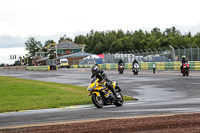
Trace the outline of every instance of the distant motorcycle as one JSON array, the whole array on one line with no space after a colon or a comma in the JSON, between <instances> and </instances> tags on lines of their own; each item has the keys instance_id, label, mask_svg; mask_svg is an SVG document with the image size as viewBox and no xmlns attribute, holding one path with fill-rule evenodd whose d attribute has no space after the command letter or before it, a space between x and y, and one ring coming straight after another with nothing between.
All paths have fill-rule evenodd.
<instances>
[{"instance_id":1,"label":"distant motorcycle","mask_svg":"<svg viewBox=\"0 0 200 133\"><path fill-rule=\"evenodd\" d=\"M124 64L122 64L124 63L120 64L118 68L119 74L123 74L124 68Z\"/></svg>"},{"instance_id":2,"label":"distant motorcycle","mask_svg":"<svg viewBox=\"0 0 200 133\"><path fill-rule=\"evenodd\" d=\"M138 75L139 69L139 64L137 63L135 63L133 69L132 67L132 71L134 75Z\"/></svg>"},{"instance_id":3,"label":"distant motorcycle","mask_svg":"<svg viewBox=\"0 0 200 133\"><path fill-rule=\"evenodd\" d=\"M115 90L114 92L115 94L112 93L106 86L106 82L105 82L102 84L98 82L99 80L96 76L92 78L88 86L87 90L90 91L90 95L93 103L97 108L101 108L105 105L111 105L113 104L118 107L122 106L124 102L122 94L121 93L120 94L121 90L118 85L116 81L112 82L113 88ZM106 97L110 97L110 101L108 104L107 101Z\"/></svg>"},{"instance_id":4,"label":"distant motorcycle","mask_svg":"<svg viewBox=\"0 0 200 133\"><path fill-rule=\"evenodd\" d=\"M184 64L183 62L182 73L183 76L187 75L188 77L189 73L189 67L190 69L189 63L185 62Z\"/></svg>"}]
</instances>

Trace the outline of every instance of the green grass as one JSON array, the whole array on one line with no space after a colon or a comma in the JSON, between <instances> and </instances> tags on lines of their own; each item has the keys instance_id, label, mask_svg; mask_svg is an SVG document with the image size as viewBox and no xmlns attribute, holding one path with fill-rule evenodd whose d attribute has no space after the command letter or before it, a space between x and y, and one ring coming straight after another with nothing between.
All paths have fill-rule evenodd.
<instances>
[{"instance_id":1,"label":"green grass","mask_svg":"<svg viewBox=\"0 0 200 133\"><path fill-rule=\"evenodd\" d=\"M5 112L17 111L22 110L33 110L38 109L55 108L65 106L77 105L90 104L92 103L91 98L87 95L89 95L89 93L86 88L87 87L83 87L72 85L62 84L58 83L48 82L39 81L23 79L8 77L0 76L0 113ZM133 98L124 96L124 100L133 100Z\"/></svg>"}]
</instances>

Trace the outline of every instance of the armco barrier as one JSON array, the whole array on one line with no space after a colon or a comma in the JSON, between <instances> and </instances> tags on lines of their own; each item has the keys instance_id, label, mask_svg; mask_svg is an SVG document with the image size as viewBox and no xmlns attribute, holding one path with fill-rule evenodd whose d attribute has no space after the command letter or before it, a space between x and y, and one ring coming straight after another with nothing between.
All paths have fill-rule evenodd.
<instances>
[{"instance_id":1,"label":"armco barrier","mask_svg":"<svg viewBox=\"0 0 200 133\"><path fill-rule=\"evenodd\" d=\"M83 68L83 65L78 65L78 68Z\"/></svg>"},{"instance_id":2,"label":"armco barrier","mask_svg":"<svg viewBox=\"0 0 200 133\"><path fill-rule=\"evenodd\" d=\"M50 70L50 66L28 66L27 65L26 70L39 71L46 71Z\"/></svg>"},{"instance_id":3,"label":"armco barrier","mask_svg":"<svg viewBox=\"0 0 200 133\"><path fill-rule=\"evenodd\" d=\"M189 62L190 66L190 70L195 70L195 62Z\"/></svg>"},{"instance_id":4,"label":"armco barrier","mask_svg":"<svg viewBox=\"0 0 200 133\"><path fill-rule=\"evenodd\" d=\"M103 70L102 69L102 65L104 64L100 64L98 65L99 69Z\"/></svg>"},{"instance_id":5,"label":"armco barrier","mask_svg":"<svg viewBox=\"0 0 200 133\"><path fill-rule=\"evenodd\" d=\"M173 62L174 66L174 70L180 70L181 65L180 62Z\"/></svg>"},{"instance_id":6,"label":"armco barrier","mask_svg":"<svg viewBox=\"0 0 200 133\"><path fill-rule=\"evenodd\" d=\"M165 70L165 63L163 62L157 62L159 63L155 63L157 64L156 69L157 70Z\"/></svg>"},{"instance_id":7,"label":"armco barrier","mask_svg":"<svg viewBox=\"0 0 200 133\"><path fill-rule=\"evenodd\" d=\"M174 70L174 66L173 62L165 62L165 70Z\"/></svg>"},{"instance_id":8,"label":"armco barrier","mask_svg":"<svg viewBox=\"0 0 200 133\"><path fill-rule=\"evenodd\" d=\"M118 65L116 64L111 64L110 68L111 66L111 70L117 70Z\"/></svg>"},{"instance_id":9,"label":"armco barrier","mask_svg":"<svg viewBox=\"0 0 200 133\"><path fill-rule=\"evenodd\" d=\"M130 69L131 71L132 67L132 63L127 63L127 69Z\"/></svg>"},{"instance_id":10,"label":"armco barrier","mask_svg":"<svg viewBox=\"0 0 200 133\"><path fill-rule=\"evenodd\" d=\"M141 64L140 62L141 68L141 70L148 70L148 63L146 63L142 62Z\"/></svg>"},{"instance_id":11,"label":"armco barrier","mask_svg":"<svg viewBox=\"0 0 200 133\"><path fill-rule=\"evenodd\" d=\"M181 63L180 62L180 61L176 62L155 62L156 68L156 70L180 70ZM117 70L118 66L118 64L113 64L113 63L111 64L98 64L99 68L99 69L104 70ZM153 70L153 62L141 62L140 65L140 69L143 70ZM192 61L192 62L189 61L190 66L190 70L200 70L200 62L196 62ZM71 65L71 68L83 68L88 67L86 68L90 68L94 65ZM132 63L126 63L124 67L126 68L124 69L132 69Z\"/></svg>"},{"instance_id":12,"label":"armco barrier","mask_svg":"<svg viewBox=\"0 0 200 133\"><path fill-rule=\"evenodd\" d=\"M102 64L102 69L105 70L106 68L106 64Z\"/></svg>"},{"instance_id":13,"label":"armco barrier","mask_svg":"<svg viewBox=\"0 0 200 133\"><path fill-rule=\"evenodd\" d=\"M194 69L196 70L200 70L200 62L194 62Z\"/></svg>"},{"instance_id":14,"label":"armco barrier","mask_svg":"<svg viewBox=\"0 0 200 133\"><path fill-rule=\"evenodd\" d=\"M74 68L78 68L78 65L72 65L69 67Z\"/></svg>"},{"instance_id":15,"label":"armco barrier","mask_svg":"<svg viewBox=\"0 0 200 133\"><path fill-rule=\"evenodd\" d=\"M3 67L3 70L26 70L26 66L5 66L7 67Z\"/></svg>"},{"instance_id":16,"label":"armco barrier","mask_svg":"<svg viewBox=\"0 0 200 133\"><path fill-rule=\"evenodd\" d=\"M111 64L106 64L106 70L111 70Z\"/></svg>"},{"instance_id":17,"label":"armco barrier","mask_svg":"<svg viewBox=\"0 0 200 133\"><path fill-rule=\"evenodd\" d=\"M153 70L153 64L154 63L150 62L148 64L148 70Z\"/></svg>"}]
</instances>

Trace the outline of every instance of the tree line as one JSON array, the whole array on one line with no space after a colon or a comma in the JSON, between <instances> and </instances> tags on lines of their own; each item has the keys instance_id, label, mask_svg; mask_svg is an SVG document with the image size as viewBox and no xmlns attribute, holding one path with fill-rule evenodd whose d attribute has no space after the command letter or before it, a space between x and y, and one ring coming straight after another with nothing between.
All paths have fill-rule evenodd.
<instances>
[{"instance_id":1,"label":"tree line","mask_svg":"<svg viewBox=\"0 0 200 133\"><path fill-rule=\"evenodd\" d=\"M115 53L128 52L137 50L141 50L145 51L145 49L155 49L160 50L157 48L168 48L170 45L176 48L176 46L180 48L186 47L187 49L189 44L192 47L200 46L200 33L195 34L197 35L192 36L190 31L184 35L181 34L179 30L178 30L174 27L170 27L172 28L168 28L163 32L158 28L154 28L149 32L141 30L131 31L127 31L125 32L120 29L116 31L114 30L102 31L98 31L92 30L88 33L85 35L81 35L75 36L74 40L70 38L65 35L59 38L61 39L57 42L60 42L64 40L68 40L78 44L85 44L85 51L91 53L99 54L106 53ZM36 41L34 37L30 37L26 42L25 45L27 50L34 56L34 52L41 51L47 52L46 51L45 46L49 45L50 43L54 43L54 41L52 40L47 40L43 47L40 41Z\"/></svg>"},{"instance_id":2,"label":"tree line","mask_svg":"<svg viewBox=\"0 0 200 133\"><path fill-rule=\"evenodd\" d=\"M141 30L141 29L137 31L132 32L130 31L123 32L122 30L114 31L115 30L109 31L102 31L102 32L91 30L86 36L80 35L75 37L74 42L78 44L86 44L85 51L88 52L97 54L104 53L111 53L128 52L137 50L140 51L140 50L145 51L145 49L156 49L166 47L164 48L169 48L170 45L176 48L176 46L180 48L181 49L183 49L182 45L183 46L187 48L189 44L192 47L196 47L196 45L200 47L200 33L195 34L197 35L192 36L190 31L184 35L181 34L179 30L178 30L174 27L170 28L168 28L163 32L158 28L154 28L149 32Z\"/></svg>"}]
</instances>

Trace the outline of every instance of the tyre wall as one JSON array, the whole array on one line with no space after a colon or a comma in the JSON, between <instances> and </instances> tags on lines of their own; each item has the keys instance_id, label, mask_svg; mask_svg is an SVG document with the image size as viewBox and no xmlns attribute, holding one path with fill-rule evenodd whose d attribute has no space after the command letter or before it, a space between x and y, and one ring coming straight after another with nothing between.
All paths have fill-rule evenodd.
<instances>
[{"instance_id":1,"label":"tyre wall","mask_svg":"<svg viewBox=\"0 0 200 133\"><path fill-rule=\"evenodd\" d=\"M156 70L180 70L180 66L181 66L180 62L155 62ZM117 70L118 66L118 64L113 63L111 64L98 64L99 68L103 70ZM140 69L143 70L152 70L153 68L153 62L143 62L139 63L140 65ZM189 62L190 66L190 70L200 70L200 62ZM71 65L72 68L90 68L94 65ZM127 69L131 70L132 68L132 63L126 63L124 67L126 69Z\"/></svg>"}]
</instances>

